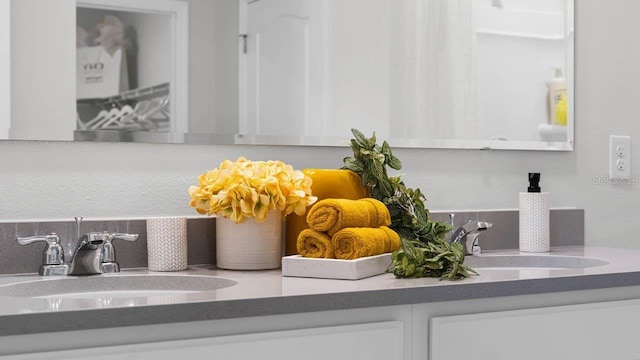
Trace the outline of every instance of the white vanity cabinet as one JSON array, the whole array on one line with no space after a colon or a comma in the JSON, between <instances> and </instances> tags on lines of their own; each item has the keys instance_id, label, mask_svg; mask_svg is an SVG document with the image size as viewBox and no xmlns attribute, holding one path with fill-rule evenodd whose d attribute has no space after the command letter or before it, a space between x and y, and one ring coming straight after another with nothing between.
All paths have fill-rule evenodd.
<instances>
[{"instance_id":1,"label":"white vanity cabinet","mask_svg":"<svg viewBox=\"0 0 640 360\"><path fill-rule=\"evenodd\" d=\"M348 311L332 311L235 319L121 328L53 333L44 337L40 334L16 336L11 344L0 337L0 347L13 346L18 354L6 357L13 360L26 359L113 359L128 358L157 360L162 359L263 359L294 360L307 359L316 360L338 359L405 360L410 359L410 328L411 306L359 309ZM0 356L7 350L1 349Z\"/></svg>"},{"instance_id":2,"label":"white vanity cabinet","mask_svg":"<svg viewBox=\"0 0 640 360\"><path fill-rule=\"evenodd\" d=\"M640 286L624 286L611 288L496 297L329 311L310 312L177 323L57 332L52 328L47 333L0 337L0 356L3 360L64 358L69 359L89 358L94 359L121 358L150 359L180 358L279 359L385 359L411 360L486 359L640 359L640 343L635 338L636 324L640 322ZM99 321L104 314L86 314ZM56 324L42 324L51 328ZM199 307L194 303L193 312Z\"/></svg>"},{"instance_id":3,"label":"white vanity cabinet","mask_svg":"<svg viewBox=\"0 0 640 360\"><path fill-rule=\"evenodd\" d=\"M476 359L481 360L522 359L580 359L584 360L617 359L640 359L640 344L637 340L637 324L640 319L640 300L632 300L564 306L452 316L432 317L430 323L430 360Z\"/></svg>"}]
</instances>

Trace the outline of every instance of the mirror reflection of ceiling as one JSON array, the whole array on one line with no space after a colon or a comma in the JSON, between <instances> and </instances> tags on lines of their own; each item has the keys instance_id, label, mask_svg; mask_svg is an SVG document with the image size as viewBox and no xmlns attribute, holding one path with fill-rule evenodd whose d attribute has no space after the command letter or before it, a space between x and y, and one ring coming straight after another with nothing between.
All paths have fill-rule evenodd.
<instances>
[{"instance_id":1,"label":"mirror reflection of ceiling","mask_svg":"<svg viewBox=\"0 0 640 360\"><path fill-rule=\"evenodd\" d=\"M573 146L573 0L295 0L231 0L207 2L190 1L189 119L170 119L189 129L181 141L197 143L307 145L345 146L354 127L388 141L395 147L558 150L571 150ZM71 132L77 130L76 123L65 121ZM39 140L64 140L43 137ZM213 22L209 14L217 14ZM17 116L10 125L14 128ZM123 138L119 141L138 141Z\"/></svg>"}]
</instances>

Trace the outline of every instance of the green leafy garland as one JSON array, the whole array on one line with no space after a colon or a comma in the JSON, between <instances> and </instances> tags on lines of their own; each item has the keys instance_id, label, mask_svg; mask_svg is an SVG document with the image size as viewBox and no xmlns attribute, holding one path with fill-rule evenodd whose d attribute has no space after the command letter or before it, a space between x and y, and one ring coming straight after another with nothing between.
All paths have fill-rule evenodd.
<instances>
[{"instance_id":1,"label":"green leafy garland","mask_svg":"<svg viewBox=\"0 0 640 360\"><path fill-rule=\"evenodd\" d=\"M395 157L386 141L381 146L376 143L375 132L370 139L356 129L351 129L355 138L350 140L354 156L344 158L344 168L358 173L361 177L363 186L369 190L370 196L383 202L389 210L392 221L390 227L400 235L403 247L392 254L393 261L389 269L397 277L405 278L438 277L451 280L463 278L477 273L464 264L465 249L461 243L450 243L445 240L445 235L451 228L447 223L431 220L424 203L426 199L419 189L406 188L401 175L388 177L387 167L399 171L402 165L399 159Z\"/></svg>"}]
</instances>

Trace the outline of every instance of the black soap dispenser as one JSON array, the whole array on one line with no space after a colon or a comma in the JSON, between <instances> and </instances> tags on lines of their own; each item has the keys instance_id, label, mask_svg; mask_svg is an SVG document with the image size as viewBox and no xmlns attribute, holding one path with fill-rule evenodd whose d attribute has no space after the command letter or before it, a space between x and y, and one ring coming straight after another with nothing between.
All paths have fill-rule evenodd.
<instances>
[{"instance_id":1,"label":"black soap dispenser","mask_svg":"<svg viewBox=\"0 0 640 360\"><path fill-rule=\"evenodd\" d=\"M527 192L521 192L519 195L519 249L523 252L536 252L534 253L548 252L550 248L549 225L550 219L549 192L541 192L540 183L540 173L528 173L529 185Z\"/></svg>"}]
</instances>

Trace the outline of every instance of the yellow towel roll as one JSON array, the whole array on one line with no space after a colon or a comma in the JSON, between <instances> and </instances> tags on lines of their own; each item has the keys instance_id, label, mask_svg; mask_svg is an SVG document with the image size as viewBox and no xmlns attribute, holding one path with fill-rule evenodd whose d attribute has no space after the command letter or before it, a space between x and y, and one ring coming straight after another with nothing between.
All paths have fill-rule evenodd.
<instances>
[{"instance_id":1,"label":"yellow towel roll","mask_svg":"<svg viewBox=\"0 0 640 360\"><path fill-rule=\"evenodd\" d=\"M319 232L309 229L304 229L299 233L297 240L297 252L304 257L317 258L334 258L334 252L331 238L325 233Z\"/></svg>"},{"instance_id":2,"label":"yellow towel roll","mask_svg":"<svg viewBox=\"0 0 640 360\"><path fill-rule=\"evenodd\" d=\"M333 246L335 257L338 259L353 259L381 254L391 252L399 249L401 245L399 235L391 229L385 226L375 228L345 228L335 233L331 239Z\"/></svg>"},{"instance_id":3,"label":"yellow towel roll","mask_svg":"<svg viewBox=\"0 0 640 360\"><path fill-rule=\"evenodd\" d=\"M310 228L319 232L326 232L331 236L343 228L358 227L372 227L387 226L391 224L391 220L389 212L386 206L378 200L371 198L357 199L359 200L339 199L324 199L314 204L307 214L307 222Z\"/></svg>"},{"instance_id":4,"label":"yellow towel roll","mask_svg":"<svg viewBox=\"0 0 640 360\"><path fill-rule=\"evenodd\" d=\"M341 198L354 200L367 197L368 193L367 189L362 186L360 176L356 173L350 170L334 169L320 169L310 168L303 170L303 173L312 179L311 191L313 195L318 197L318 201L330 198ZM306 213L303 215L297 215L293 213L286 216L286 235L285 254L290 255L297 254L297 240L298 236L303 229L309 228L306 219Z\"/></svg>"}]
</instances>

